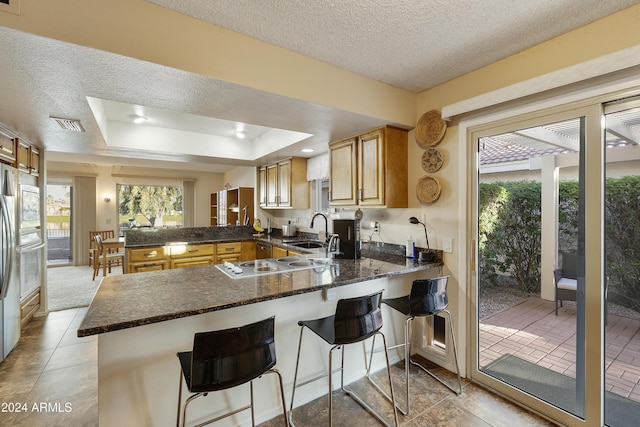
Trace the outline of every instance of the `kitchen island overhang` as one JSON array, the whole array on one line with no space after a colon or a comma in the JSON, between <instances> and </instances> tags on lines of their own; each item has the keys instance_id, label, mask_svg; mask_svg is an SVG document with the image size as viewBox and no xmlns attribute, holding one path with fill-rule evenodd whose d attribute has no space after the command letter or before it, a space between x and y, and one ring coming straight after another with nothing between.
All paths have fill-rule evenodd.
<instances>
[{"instance_id":1,"label":"kitchen island overhang","mask_svg":"<svg viewBox=\"0 0 640 427\"><path fill-rule=\"evenodd\" d=\"M102 282L78 332L78 336L98 335L98 402L99 422L101 426L140 425L172 425L177 409L178 376L179 370L176 352L191 349L195 332L239 326L274 315L276 320L277 367L283 375L286 396L289 403L299 333L298 320L330 315L335 309L335 301L324 299L322 289L335 288L338 299L356 296L384 289L386 298L408 293L412 280L440 274L441 263L423 264L400 257L393 260L365 258L358 260L334 260L331 266L323 271L303 270L244 279L231 279L214 266L107 277ZM202 406L190 408L195 420L225 411L247 400L247 389L225 391L223 397L210 396ZM257 421L263 422L277 415L278 409L274 383L266 379L255 382ZM313 345L305 346L305 370L303 376L312 376L327 369L326 355ZM365 371L361 349L355 352L347 350L345 357L349 367L345 376L347 383L362 377ZM316 384L296 393L296 406L326 394L326 385ZM403 336L403 323L392 319L385 313L385 332L391 340ZM374 360L374 369L381 369L383 360ZM245 419L237 418L226 425L236 425Z\"/></svg>"}]
</instances>

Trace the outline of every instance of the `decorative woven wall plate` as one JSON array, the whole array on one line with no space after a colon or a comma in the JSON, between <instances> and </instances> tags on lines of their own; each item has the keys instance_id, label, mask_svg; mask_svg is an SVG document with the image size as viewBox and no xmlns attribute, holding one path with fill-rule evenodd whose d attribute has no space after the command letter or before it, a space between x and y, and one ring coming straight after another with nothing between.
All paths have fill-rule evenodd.
<instances>
[{"instance_id":1,"label":"decorative woven wall plate","mask_svg":"<svg viewBox=\"0 0 640 427\"><path fill-rule=\"evenodd\" d=\"M428 148L437 145L443 138L446 131L446 122L442 120L439 112L435 110L431 110L422 115L417 124L415 134L417 143L423 148Z\"/></svg>"},{"instance_id":2,"label":"decorative woven wall plate","mask_svg":"<svg viewBox=\"0 0 640 427\"><path fill-rule=\"evenodd\" d=\"M419 179L416 189L417 198L422 202L427 203L433 202L437 200L440 196L441 188L439 181L435 178L429 175L425 175Z\"/></svg>"},{"instance_id":3,"label":"decorative woven wall plate","mask_svg":"<svg viewBox=\"0 0 640 427\"><path fill-rule=\"evenodd\" d=\"M438 149L434 148L429 148L422 154L422 168L427 172L432 173L438 171L442 167L443 163L443 159L442 155Z\"/></svg>"}]
</instances>

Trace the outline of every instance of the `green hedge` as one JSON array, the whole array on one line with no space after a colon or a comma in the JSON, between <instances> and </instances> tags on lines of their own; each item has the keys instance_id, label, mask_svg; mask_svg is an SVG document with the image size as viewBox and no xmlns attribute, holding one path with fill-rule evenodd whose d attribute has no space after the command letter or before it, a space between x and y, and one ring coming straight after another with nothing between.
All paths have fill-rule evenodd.
<instances>
[{"instance_id":1,"label":"green hedge","mask_svg":"<svg viewBox=\"0 0 640 427\"><path fill-rule=\"evenodd\" d=\"M524 292L540 292L540 199L541 192L540 183L529 181L512 182L502 182L480 185L479 205L479 265L481 276L496 284L498 273L510 273ZM608 299L612 302L640 311L640 176L619 178L610 178L606 180L605 213L606 217L606 269L609 280ZM559 208L558 241L559 253L577 251L578 199L578 183L574 181L562 181L559 186Z\"/></svg>"}]
</instances>

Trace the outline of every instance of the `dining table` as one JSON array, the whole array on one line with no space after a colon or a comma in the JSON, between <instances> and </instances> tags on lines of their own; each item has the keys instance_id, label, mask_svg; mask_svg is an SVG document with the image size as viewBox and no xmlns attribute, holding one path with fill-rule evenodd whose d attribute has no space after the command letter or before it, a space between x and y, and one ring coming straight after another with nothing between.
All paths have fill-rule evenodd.
<instances>
[{"instance_id":1,"label":"dining table","mask_svg":"<svg viewBox=\"0 0 640 427\"><path fill-rule=\"evenodd\" d=\"M102 254L103 258L103 276L107 277L106 276L107 270L107 255L108 253L117 251L121 248L125 248L124 247L125 242L124 237L115 237L102 240L103 248Z\"/></svg>"}]
</instances>

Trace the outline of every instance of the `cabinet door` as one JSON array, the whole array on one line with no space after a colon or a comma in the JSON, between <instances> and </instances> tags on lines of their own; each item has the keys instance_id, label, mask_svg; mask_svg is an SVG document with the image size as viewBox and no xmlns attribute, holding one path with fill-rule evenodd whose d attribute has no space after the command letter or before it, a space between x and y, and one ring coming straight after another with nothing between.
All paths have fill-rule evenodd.
<instances>
[{"instance_id":1,"label":"cabinet door","mask_svg":"<svg viewBox=\"0 0 640 427\"><path fill-rule=\"evenodd\" d=\"M273 258L277 258L286 257L287 255L287 250L276 246L273 246L272 250L272 254Z\"/></svg>"},{"instance_id":2,"label":"cabinet door","mask_svg":"<svg viewBox=\"0 0 640 427\"><path fill-rule=\"evenodd\" d=\"M278 163L278 207L292 207L291 195L292 189L291 190L292 182L292 165L291 160L286 160Z\"/></svg>"},{"instance_id":3,"label":"cabinet door","mask_svg":"<svg viewBox=\"0 0 640 427\"><path fill-rule=\"evenodd\" d=\"M30 149L29 145L23 142L19 139L17 139L17 168L22 171L28 173L30 172Z\"/></svg>"},{"instance_id":4,"label":"cabinet door","mask_svg":"<svg viewBox=\"0 0 640 427\"><path fill-rule=\"evenodd\" d=\"M241 246L241 261L247 261L256 259L256 243L252 240L248 240L246 241L242 241Z\"/></svg>"},{"instance_id":5,"label":"cabinet door","mask_svg":"<svg viewBox=\"0 0 640 427\"><path fill-rule=\"evenodd\" d=\"M358 140L358 193L359 205L367 205L371 206L384 205L385 200L384 187L384 173L385 169L384 160L384 136L382 130L378 130L361 136Z\"/></svg>"},{"instance_id":6,"label":"cabinet door","mask_svg":"<svg viewBox=\"0 0 640 427\"><path fill-rule=\"evenodd\" d=\"M274 164L266 166L266 207L278 207L278 166L277 164Z\"/></svg>"},{"instance_id":7,"label":"cabinet door","mask_svg":"<svg viewBox=\"0 0 640 427\"><path fill-rule=\"evenodd\" d=\"M35 176L39 176L40 166L39 168L40 160L40 156L38 148L31 146L30 149L30 173Z\"/></svg>"},{"instance_id":8,"label":"cabinet door","mask_svg":"<svg viewBox=\"0 0 640 427\"><path fill-rule=\"evenodd\" d=\"M354 205L357 203L356 194L356 139L354 138L331 144L329 148L330 152L330 189L330 205Z\"/></svg>"},{"instance_id":9,"label":"cabinet door","mask_svg":"<svg viewBox=\"0 0 640 427\"><path fill-rule=\"evenodd\" d=\"M14 140L5 135L0 133L0 158L12 164L16 161L16 144Z\"/></svg>"},{"instance_id":10,"label":"cabinet door","mask_svg":"<svg viewBox=\"0 0 640 427\"><path fill-rule=\"evenodd\" d=\"M258 181L259 187L258 192L259 202L259 206L263 207L267 205L267 167L260 167L258 174Z\"/></svg>"}]
</instances>

